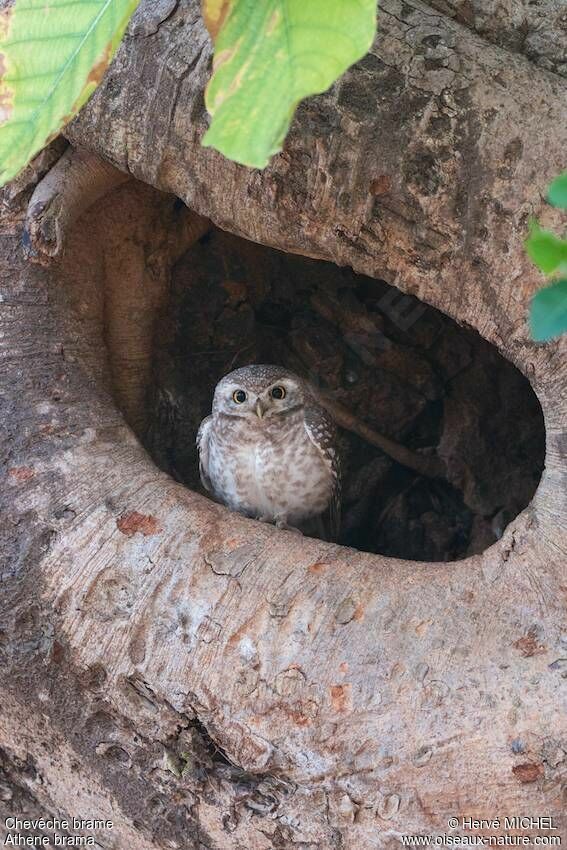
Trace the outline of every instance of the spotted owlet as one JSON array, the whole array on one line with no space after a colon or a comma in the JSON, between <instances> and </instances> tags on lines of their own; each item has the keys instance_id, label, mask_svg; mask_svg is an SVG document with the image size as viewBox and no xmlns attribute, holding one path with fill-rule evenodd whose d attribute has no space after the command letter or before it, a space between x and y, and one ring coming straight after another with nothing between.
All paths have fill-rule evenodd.
<instances>
[{"instance_id":1,"label":"spotted owlet","mask_svg":"<svg viewBox=\"0 0 567 850\"><path fill-rule=\"evenodd\" d=\"M285 529L303 527L330 539L336 539L339 524L340 488L335 425L325 410L319 405L309 384L285 368L272 365L251 365L234 370L220 380L215 389L211 414L201 422L197 437L201 479L205 488L219 501L236 511Z\"/></svg>"}]
</instances>

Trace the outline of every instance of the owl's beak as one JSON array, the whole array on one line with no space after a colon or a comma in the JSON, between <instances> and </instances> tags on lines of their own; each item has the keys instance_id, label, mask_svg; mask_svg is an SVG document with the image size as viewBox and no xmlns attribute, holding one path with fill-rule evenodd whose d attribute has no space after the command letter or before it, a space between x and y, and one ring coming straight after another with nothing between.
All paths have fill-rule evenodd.
<instances>
[{"instance_id":1,"label":"owl's beak","mask_svg":"<svg viewBox=\"0 0 567 850\"><path fill-rule=\"evenodd\" d=\"M266 411L266 408L260 398L258 398L256 402L255 409L255 411L259 419L263 418Z\"/></svg>"}]
</instances>

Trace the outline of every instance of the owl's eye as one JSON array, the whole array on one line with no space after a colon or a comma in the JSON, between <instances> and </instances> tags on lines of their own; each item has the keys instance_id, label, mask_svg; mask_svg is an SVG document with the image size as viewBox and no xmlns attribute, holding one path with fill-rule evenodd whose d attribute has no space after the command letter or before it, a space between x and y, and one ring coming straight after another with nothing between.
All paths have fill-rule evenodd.
<instances>
[{"instance_id":1,"label":"owl's eye","mask_svg":"<svg viewBox=\"0 0 567 850\"><path fill-rule=\"evenodd\" d=\"M271 389L271 395L273 399L280 400L286 397L286 389L282 386L276 386Z\"/></svg>"},{"instance_id":2,"label":"owl's eye","mask_svg":"<svg viewBox=\"0 0 567 850\"><path fill-rule=\"evenodd\" d=\"M245 391L241 389L234 391L232 397L235 403L242 404L246 400L247 396Z\"/></svg>"}]
</instances>

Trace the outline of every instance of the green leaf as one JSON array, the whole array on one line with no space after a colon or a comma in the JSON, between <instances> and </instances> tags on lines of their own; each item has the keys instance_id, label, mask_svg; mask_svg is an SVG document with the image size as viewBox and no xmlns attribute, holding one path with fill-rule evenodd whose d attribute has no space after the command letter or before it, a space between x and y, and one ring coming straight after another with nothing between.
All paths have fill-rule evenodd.
<instances>
[{"instance_id":1,"label":"green leaf","mask_svg":"<svg viewBox=\"0 0 567 850\"><path fill-rule=\"evenodd\" d=\"M108 66L139 0L23 0L16 0L0 13L0 185L13 178L48 141L61 130L92 94Z\"/></svg>"},{"instance_id":2,"label":"green leaf","mask_svg":"<svg viewBox=\"0 0 567 850\"><path fill-rule=\"evenodd\" d=\"M563 279L537 292L531 302L530 319L530 327L533 339L537 341L547 341L567 331L567 279Z\"/></svg>"},{"instance_id":3,"label":"green leaf","mask_svg":"<svg viewBox=\"0 0 567 850\"><path fill-rule=\"evenodd\" d=\"M554 180L548 190L548 202L555 206L563 209L567 209L567 171L566 171Z\"/></svg>"},{"instance_id":4,"label":"green leaf","mask_svg":"<svg viewBox=\"0 0 567 850\"><path fill-rule=\"evenodd\" d=\"M361 58L371 46L376 30L376 0L203 0L204 17L215 44L213 74L206 91L206 106L213 118L211 125L203 140L203 145L214 147L227 157L242 164L259 168L265 167L271 156L280 150L297 104L307 96L325 91L352 64Z\"/></svg>"},{"instance_id":5,"label":"green leaf","mask_svg":"<svg viewBox=\"0 0 567 850\"><path fill-rule=\"evenodd\" d=\"M546 275L562 269L563 264L567 263L567 241L561 239L551 232L540 228L537 223L533 223L531 229L530 235L526 241L526 249L528 254L532 260Z\"/></svg>"}]
</instances>

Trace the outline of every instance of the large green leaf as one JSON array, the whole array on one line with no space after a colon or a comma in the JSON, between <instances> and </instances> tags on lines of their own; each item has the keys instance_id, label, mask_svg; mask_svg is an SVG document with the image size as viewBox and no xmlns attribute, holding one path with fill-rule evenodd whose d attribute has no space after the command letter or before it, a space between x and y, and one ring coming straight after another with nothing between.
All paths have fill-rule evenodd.
<instances>
[{"instance_id":1,"label":"large green leaf","mask_svg":"<svg viewBox=\"0 0 567 850\"><path fill-rule=\"evenodd\" d=\"M533 223L530 235L526 242L526 249L528 254L534 263L546 274L551 274L557 271L563 271L563 267L567 264L567 241L560 238L551 232L540 228L537 223Z\"/></svg>"},{"instance_id":2,"label":"large green leaf","mask_svg":"<svg viewBox=\"0 0 567 850\"><path fill-rule=\"evenodd\" d=\"M560 208L567 209L567 172L564 172L553 181L548 191L548 200L553 205Z\"/></svg>"},{"instance_id":3,"label":"large green leaf","mask_svg":"<svg viewBox=\"0 0 567 850\"><path fill-rule=\"evenodd\" d=\"M16 0L0 13L0 184L13 178L45 144L56 133L65 125L89 98L105 72L121 39L127 24L140 0Z\"/></svg>"},{"instance_id":4,"label":"large green leaf","mask_svg":"<svg viewBox=\"0 0 567 850\"><path fill-rule=\"evenodd\" d=\"M206 106L213 118L211 126L203 140L203 145L214 147L230 159L249 166L263 168L273 154L279 151L297 105L304 97L325 91L350 66L367 52L374 37L376 25L376 0L202 0L205 20L215 42L213 74L206 91Z\"/></svg>"},{"instance_id":5,"label":"large green leaf","mask_svg":"<svg viewBox=\"0 0 567 850\"><path fill-rule=\"evenodd\" d=\"M553 338L567 331L567 279L557 282L537 292L532 300L530 314L530 325L532 336L536 341L545 341Z\"/></svg>"}]
</instances>

